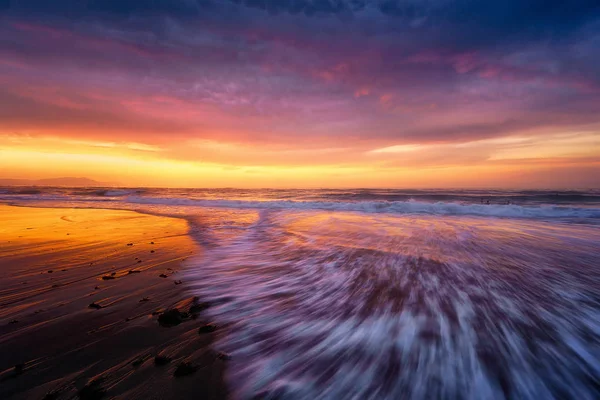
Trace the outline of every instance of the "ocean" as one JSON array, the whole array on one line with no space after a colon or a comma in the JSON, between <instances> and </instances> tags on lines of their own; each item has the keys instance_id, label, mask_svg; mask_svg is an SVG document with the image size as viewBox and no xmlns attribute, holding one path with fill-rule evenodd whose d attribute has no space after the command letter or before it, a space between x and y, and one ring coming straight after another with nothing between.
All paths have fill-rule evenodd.
<instances>
[{"instance_id":1,"label":"ocean","mask_svg":"<svg viewBox=\"0 0 600 400\"><path fill-rule=\"evenodd\" d=\"M234 398L337 399L505 399L600 399L600 190L563 191L531 190L336 190L84 188L0 187L0 202L25 206L114 208L185 218L189 223L191 236L202 246L202 253L188 260L183 278L190 292L214 304L206 314L227 333L220 335L215 346L231 355L227 378Z\"/></svg>"}]
</instances>

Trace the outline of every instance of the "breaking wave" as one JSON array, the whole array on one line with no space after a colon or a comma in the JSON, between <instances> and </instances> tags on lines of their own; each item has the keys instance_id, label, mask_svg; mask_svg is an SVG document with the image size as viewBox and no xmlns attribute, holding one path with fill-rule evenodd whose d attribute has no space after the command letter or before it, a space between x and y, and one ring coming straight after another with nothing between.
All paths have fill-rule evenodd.
<instances>
[{"instance_id":1,"label":"breaking wave","mask_svg":"<svg viewBox=\"0 0 600 400\"><path fill-rule=\"evenodd\" d=\"M465 215L516 218L600 218L600 208L567 207L553 206L488 205L484 204L463 204L452 202L438 202L434 203L411 201L388 201L334 202L312 201L294 201L290 200L278 201L259 201L208 199L202 200L179 198L163 198L131 196L126 198L128 203L140 204L226 208L251 209L274 209L347 211L369 213L417 214L442 215Z\"/></svg>"}]
</instances>

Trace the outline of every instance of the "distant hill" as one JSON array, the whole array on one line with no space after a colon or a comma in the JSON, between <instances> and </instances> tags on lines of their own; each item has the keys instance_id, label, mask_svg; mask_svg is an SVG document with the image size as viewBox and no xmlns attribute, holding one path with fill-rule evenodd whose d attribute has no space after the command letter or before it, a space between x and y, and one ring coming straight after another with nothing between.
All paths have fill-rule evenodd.
<instances>
[{"instance_id":1,"label":"distant hill","mask_svg":"<svg viewBox=\"0 0 600 400\"><path fill-rule=\"evenodd\" d=\"M99 187L114 186L114 184L105 182L101 182L91 179L83 177L59 177L61 178L40 179L36 180L20 179L0 179L0 186L56 186L79 187Z\"/></svg>"}]
</instances>

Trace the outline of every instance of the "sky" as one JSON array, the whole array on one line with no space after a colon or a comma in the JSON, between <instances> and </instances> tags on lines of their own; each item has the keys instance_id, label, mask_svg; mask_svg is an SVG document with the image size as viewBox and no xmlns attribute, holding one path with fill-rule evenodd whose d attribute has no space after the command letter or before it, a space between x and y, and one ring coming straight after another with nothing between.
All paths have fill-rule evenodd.
<instances>
[{"instance_id":1,"label":"sky","mask_svg":"<svg viewBox=\"0 0 600 400\"><path fill-rule=\"evenodd\" d=\"M0 0L0 178L49 178L75 175L128 186L211 187L391 187L600 188L600 1L510 0L499 1L435 0Z\"/></svg>"}]
</instances>

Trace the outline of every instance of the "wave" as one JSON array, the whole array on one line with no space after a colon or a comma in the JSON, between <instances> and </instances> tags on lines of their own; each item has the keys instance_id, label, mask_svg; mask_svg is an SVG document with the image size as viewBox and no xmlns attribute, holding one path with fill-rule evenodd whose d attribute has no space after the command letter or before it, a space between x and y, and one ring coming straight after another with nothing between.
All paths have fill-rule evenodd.
<instances>
[{"instance_id":1,"label":"wave","mask_svg":"<svg viewBox=\"0 0 600 400\"><path fill-rule=\"evenodd\" d=\"M20 195L34 195L41 194L42 192L41 190L35 189L20 189L18 190L17 190L13 193Z\"/></svg>"},{"instance_id":2,"label":"wave","mask_svg":"<svg viewBox=\"0 0 600 400\"><path fill-rule=\"evenodd\" d=\"M74 196L78 197L83 196L120 197L134 195L141 195L145 193L145 190L141 189L115 188L104 188L100 189L96 188L78 188L44 187L0 187L0 194L13 195L38 195L47 196L51 195L58 196L66 196L64 197Z\"/></svg>"},{"instance_id":3,"label":"wave","mask_svg":"<svg viewBox=\"0 0 600 400\"><path fill-rule=\"evenodd\" d=\"M419 214L442 215L465 215L516 218L600 218L600 208L589 208L546 206L494 205L472 204L463 204L452 202L439 202L433 203L414 201L378 201L344 202L302 201L285 200L281 201L254 201L242 200L208 199L197 200L193 199L128 196L125 200L127 203L157 205L209 207L221 208L317 210L338 211L346 211L370 213Z\"/></svg>"},{"instance_id":4,"label":"wave","mask_svg":"<svg viewBox=\"0 0 600 400\"><path fill-rule=\"evenodd\" d=\"M142 194L144 190L130 189L82 189L80 190L71 191L67 193L70 196L89 196L112 197L121 197L131 195Z\"/></svg>"},{"instance_id":5,"label":"wave","mask_svg":"<svg viewBox=\"0 0 600 400\"><path fill-rule=\"evenodd\" d=\"M600 230L595 226L573 225L541 220L488 220L483 223L467 223L460 218L401 218L370 214L315 218L304 213L281 214L261 210L258 220L245 230L213 241L200 255L189 259L183 272L187 287L212 305L204 313L225 331L215 338L214 347L231 355L227 376L232 398L339 399L459 399L463 398L516 399L561 398L584 399L599 398L595 377L600 376L600 358L596 349L600 336L600 262ZM202 217L206 227L214 226Z\"/></svg>"},{"instance_id":6,"label":"wave","mask_svg":"<svg viewBox=\"0 0 600 400\"><path fill-rule=\"evenodd\" d=\"M98 192L98 195L102 196L111 197L120 197L129 195L134 194L140 194L144 192L141 190L106 190L104 191Z\"/></svg>"}]
</instances>

